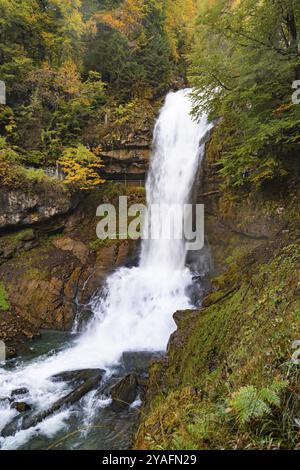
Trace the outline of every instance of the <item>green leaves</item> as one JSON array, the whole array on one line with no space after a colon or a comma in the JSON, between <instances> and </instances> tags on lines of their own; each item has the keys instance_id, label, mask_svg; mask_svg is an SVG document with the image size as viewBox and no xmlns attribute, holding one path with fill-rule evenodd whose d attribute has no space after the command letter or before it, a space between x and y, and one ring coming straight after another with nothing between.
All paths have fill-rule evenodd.
<instances>
[{"instance_id":1,"label":"green leaves","mask_svg":"<svg viewBox=\"0 0 300 470\"><path fill-rule=\"evenodd\" d=\"M255 419L260 418L271 413L272 407L280 407L280 399L279 395L282 390L287 384L286 382L278 381L274 381L270 387L266 387L259 390L255 386L250 385L242 387L232 395L228 402L229 407L228 411L234 415L237 422L241 425L245 425Z\"/></svg>"},{"instance_id":2,"label":"green leaves","mask_svg":"<svg viewBox=\"0 0 300 470\"><path fill-rule=\"evenodd\" d=\"M206 2L198 18L196 43L191 57L190 78L195 89L194 94L195 105L194 112L198 116L205 108L212 118L222 116L218 131L219 139L222 143L221 173L225 176L227 186L243 186L249 183L258 186L271 179L282 178L288 174L287 160L296 157L299 151L300 108L291 104L292 86L300 59L299 52L290 48L292 30L288 18L294 18L298 38L300 29L300 13L299 2L289 2L265 0L261 2L250 0L235 2L227 0L217 0L213 2Z\"/></svg>"},{"instance_id":3,"label":"green leaves","mask_svg":"<svg viewBox=\"0 0 300 470\"><path fill-rule=\"evenodd\" d=\"M0 283L0 310L6 311L10 309L9 308L8 295L4 286L3 283Z\"/></svg>"}]
</instances>

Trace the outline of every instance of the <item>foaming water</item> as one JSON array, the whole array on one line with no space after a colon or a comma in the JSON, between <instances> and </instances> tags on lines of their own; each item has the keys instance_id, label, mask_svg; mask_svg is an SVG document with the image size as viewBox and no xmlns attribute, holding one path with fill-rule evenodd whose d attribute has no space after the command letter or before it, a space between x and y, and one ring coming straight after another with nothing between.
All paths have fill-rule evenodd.
<instances>
[{"instance_id":1,"label":"foaming water","mask_svg":"<svg viewBox=\"0 0 300 470\"><path fill-rule=\"evenodd\" d=\"M9 396L13 389L24 387L28 388L30 393L30 403L35 410L41 410L65 395L68 389L64 382L52 382L49 377L63 371L76 369L97 368L106 369L109 376L111 367L118 363L124 351L165 351L170 334L175 330L173 314L176 310L193 307L187 291L192 282L191 272L185 265L186 253L184 240L143 240L139 266L130 268L121 268L108 277L104 291L101 296L94 301L94 316L84 332L74 341L73 345L52 356L43 356L14 370L0 369L1 396ZM191 103L188 90L182 90L168 95L156 124L154 132L154 150L146 189L148 205L161 204L164 208L164 214L159 223L158 232L162 233L172 204L184 204L188 202L198 166L204 150L200 143L210 127L204 115L198 124L190 117ZM65 410L48 419L36 429L32 428L5 439L0 437L2 448L17 448L36 432L55 434L58 428L64 427L69 412ZM11 409L8 404L2 403L0 409L0 430L18 413ZM97 408L93 395L81 401L88 415ZM98 406L105 406L105 400L98 399ZM151 225L150 218L146 224Z\"/></svg>"}]
</instances>

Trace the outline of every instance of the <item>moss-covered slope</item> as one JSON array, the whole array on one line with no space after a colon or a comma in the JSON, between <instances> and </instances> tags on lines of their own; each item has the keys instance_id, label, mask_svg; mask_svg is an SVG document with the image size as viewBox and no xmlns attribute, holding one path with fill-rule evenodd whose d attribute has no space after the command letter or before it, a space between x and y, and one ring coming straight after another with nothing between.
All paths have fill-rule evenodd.
<instances>
[{"instance_id":1,"label":"moss-covered slope","mask_svg":"<svg viewBox=\"0 0 300 470\"><path fill-rule=\"evenodd\" d=\"M300 339L300 241L296 239L292 242L282 241L264 242L243 258L237 274L236 267L215 281L218 289L205 300L206 307L197 312L178 312L175 316L178 327L169 344L168 359L154 364L150 372L150 382L141 425L137 436L136 448L178 449L296 448L300 435L300 404L299 399L300 367L292 357L297 357L296 341Z\"/></svg>"}]
</instances>

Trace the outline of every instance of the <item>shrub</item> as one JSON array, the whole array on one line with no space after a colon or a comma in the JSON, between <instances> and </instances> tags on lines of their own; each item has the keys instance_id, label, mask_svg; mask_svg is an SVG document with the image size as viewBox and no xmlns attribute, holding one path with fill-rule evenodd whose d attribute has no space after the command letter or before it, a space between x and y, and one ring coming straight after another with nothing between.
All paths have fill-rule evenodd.
<instances>
[{"instance_id":1,"label":"shrub","mask_svg":"<svg viewBox=\"0 0 300 470\"><path fill-rule=\"evenodd\" d=\"M271 413L271 406L278 407L280 406L280 399L279 395L282 389L286 386L285 382L274 381L270 387L263 388L259 390L252 385L242 387L232 395L229 401L229 410L233 413L238 424L243 425L250 422L256 418L260 418Z\"/></svg>"},{"instance_id":2,"label":"shrub","mask_svg":"<svg viewBox=\"0 0 300 470\"><path fill-rule=\"evenodd\" d=\"M65 174L65 184L71 186L78 187L82 190L88 190L93 188L104 182L100 177L98 171L102 166L101 161L97 156L80 143L77 147L70 147L65 149L62 156L59 160L59 164Z\"/></svg>"},{"instance_id":3,"label":"shrub","mask_svg":"<svg viewBox=\"0 0 300 470\"><path fill-rule=\"evenodd\" d=\"M34 182L39 182L43 181L46 177L44 170L43 169L27 168L29 169L23 168L22 168L21 172L24 177L28 180Z\"/></svg>"}]
</instances>

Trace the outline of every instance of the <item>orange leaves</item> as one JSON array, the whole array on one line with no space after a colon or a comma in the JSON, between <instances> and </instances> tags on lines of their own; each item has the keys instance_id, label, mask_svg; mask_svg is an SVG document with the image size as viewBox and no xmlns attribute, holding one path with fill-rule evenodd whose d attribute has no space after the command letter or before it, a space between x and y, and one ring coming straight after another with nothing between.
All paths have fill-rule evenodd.
<instances>
[{"instance_id":1,"label":"orange leaves","mask_svg":"<svg viewBox=\"0 0 300 470\"><path fill-rule=\"evenodd\" d=\"M115 29L120 30L118 31L124 32L125 29L126 31L127 26L125 26L124 21L123 21L119 18L118 17L118 12L114 12L110 11L99 14L100 19L101 17L102 22L110 26Z\"/></svg>"},{"instance_id":2,"label":"orange leaves","mask_svg":"<svg viewBox=\"0 0 300 470\"><path fill-rule=\"evenodd\" d=\"M280 115L284 112L289 111L292 107L293 109L294 104L292 103L288 103L286 104L282 104L271 112L275 115Z\"/></svg>"}]
</instances>

